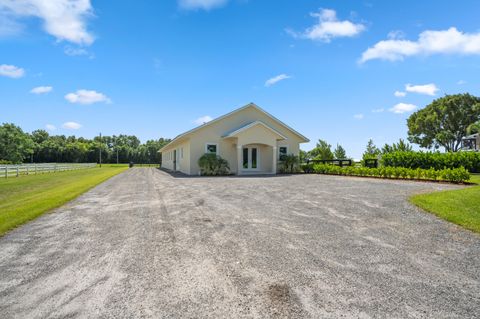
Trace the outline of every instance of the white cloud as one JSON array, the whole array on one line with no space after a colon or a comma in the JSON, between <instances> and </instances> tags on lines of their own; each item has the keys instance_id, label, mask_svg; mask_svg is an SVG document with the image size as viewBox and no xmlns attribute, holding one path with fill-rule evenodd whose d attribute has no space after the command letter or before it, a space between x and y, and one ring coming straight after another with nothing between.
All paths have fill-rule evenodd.
<instances>
[{"instance_id":1,"label":"white cloud","mask_svg":"<svg viewBox=\"0 0 480 319\"><path fill-rule=\"evenodd\" d=\"M355 114L354 117L355 119L360 120L364 118L364 114L360 114L362 113L358 114Z\"/></svg>"},{"instance_id":2,"label":"white cloud","mask_svg":"<svg viewBox=\"0 0 480 319\"><path fill-rule=\"evenodd\" d=\"M81 124L74 122L66 122L62 124L62 126L64 129L68 129L75 130L79 129L83 126Z\"/></svg>"},{"instance_id":3,"label":"white cloud","mask_svg":"<svg viewBox=\"0 0 480 319\"><path fill-rule=\"evenodd\" d=\"M201 125L211 121L213 118L211 116L207 115L200 117L192 122L197 125Z\"/></svg>"},{"instance_id":4,"label":"white cloud","mask_svg":"<svg viewBox=\"0 0 480 319\"><path fill-rule=\"evenodd\" d=\"M20 1L4 0L0 0L0 20L7 21L0 24L0 27L4 25L10 26L13 33L12 25L18 29L18 24L17 20L27 17L35 17L43 20L43 27L45 31L53 36L60 41L64 40L82 45L89 45L93 43L94 37L87 29L86 22L89 17L93 16L93 11L90 0L24 0ZM4 33L9 31L2 30Z\"/></svg>"},{"instance_id":5,"label":"white cloud","mask_svg":"<svg viewBox=\"0 0 480 319\"><path fill-rule=\"evenodd\" d=\"M84 48L78 47L73 47L68 45L64 47L64 53L69 56L86 56L90 59L94 59L95 57L95 55Z\"/></svg>"},{"instance_id":6,"label":"white cloud","mask_svg":"<svg viewBox=\"0 0 480 319\"><path fill-rule=\"evenodd\" d=\"M9 65L3 64L1 65L0 66L0 76L4 76L14 78L18 78L23 77L25 73L24 69L13 65Z\"/></svg>"},{"instance_id":7,"label":"white cloud","mask_svg":"<svg viewBox=\"0 0 480 319\"><path fill-rule=\"evenodd\" d=\"M308 28L304 32L298 33L291 30L287 30L288 33L295 37L328 42L337 37L352 37L357 35L366 29L363 24L357 24L347 20L337 20L336 11L331 9L322 9L317 13L310 13L312 17L318 18L318 23Z\"/></svg>"},{"instance_id":8,"label":"white cloud","mask_svg":"<svg viewBox=\"0 0 480 319\"><path fill-rule=\"evenodd\" d=\"M228 2L228 0L178 0L178 2L181 8L189 10L195 10L199 9L208 10L215 8L221 7L222 6Z\"/></svg>"},{"instance_id":9,"label":"white cloud","mask_svg":"<svg viewBox=\"0 0 480 319\"><path fill-rule=\"evenodd\" d=\"M457 85L463 85L467 83L465 80L459 80L457 83Z\"/></svg>"},{"instance_id":10,"label":"white cloud","mask_svg":"<svg viewBox=\"0 0 480 319\"><path fill-rule=\"evenodd\" d=\"M36 87L31 90L30 93L37 94L43 94L51 92L53 89L53 87L49 86L38 86L40 87Z\"/></svg>"},{"instance_id":11,"label":"white cloud","mask_svg":"<svg viewBox=\"0 0 480 319\"><path fill-rule=\"evenodd\" d=\"M85 104L91 104L99 102L111 103L111 100L107 96L102 93L97 92L93 90L88 90L80 89L82 90L78 90L74 93L70 93L66 95L65 94L65 99L72 103Z\"/></svg>"},{"instance_id":12,"label":"white cloud","mask_svg":"<svg viewBox=\"0 0 480 319\"><path fill-rule=\"evenodd\" d=\"M54 131L56 130L56 126L55 126L51 124L47 124L46 123L45 128L50 131Z\"/></svg>"},{"instance_id":13,"label":"white cloud","mask_svg":"<svg viewBox=\"0 0 480 319\"><path fill-rule=\"evenodd\" d=\"M291 76L285 74L281 74L267 80L264 85L267 87L269 87L283 80L291 78Z\"/></svg>"},{"instance_id":14,"label":"white cloud","mask_svg":"<svg viewBox=\"0 0 480 319\"><path fill-rule=\"evenodd\" d=\"M394 96L399 97L404 97L406 96L406 92L400 91L398 91L398 90L394 92Z\"/></svg>"},{"instance_id":15,"label":"white cloud","mask_svg":"<svg viewBox=\"0 0 480 319\"><path fill-rule=\"evenodd\" d=\"M390 39L402 39L406 36L404 32L400 30L393 30L388 33L387 36Z\"/></svg>"},{"instance_id":16,"label":"white cloud","mask_svg":"<svg viewBox=\"0 0 480 319\"><path fill-rule=\"evenodd\" d=\"M380 41L373 46L364 51L359 61L361 63L374 59L378 59L391 61L402 60L406 57L418 55L449 54L476 55L480 55L480 32L476 33L466 33L459 31L453 26L447 30L442 30L438 31L428 30L420 33L418 40L414 41L401 39L392 39Z\"/></svg>"},{"instance_id":17,"label":"white cloud","mask_svg":"<svg viewBox=\"0 0 480 319\"><path fill-rule=\"evenodd\" d=\"M13 36L19 34L23 31L23 26L12 18L11 16L6 13L1 11L1 6L0 8L0 37L8 37Z\"/></svg>"},{"instance_id":18,"label":"white cloud","mask_svg":"<svg viewBox=\"0 0 480 319\"><path fill-rule=\"evenodd\" d=\"M380 113L384 112L384 108L379 108L378 109L374 109L373 108L372 113Z\"/></svg>"},{"instance_id":19,"label":"white cloud","mask_svg":"<svg viewBox=\"0 0 480 319\"><path fill-rule=\"evenodd\" d=\"M406 84L405 89L408 93L409 92L434 96L439 89L435 84L431 83L430 84L422 85L416 85Z\"/></svg>"},{"instance_id":20,"label":"white cloud","mask_svg":"<svg viewBox=\"0 0 480 319\"><path fill-rule=\"evenodd\" d=\"M390 109L389 110L394 113L398 114L402 114L408 112L410 112L416 109L417 107L416 105L404 103L399 103Z\"/></svg>"},{"instance_id":21,"label":"white cloud","mask_svg":"<svg viewBox=\"0 0 480 319\"><path fill-rule=\"evenodd\" d=\"M88 55L88 51L86 49L82 48L75 48L70 46L66 46L64 49L64 53L67 55L72 56L77 56Z\"/></svg>"}]
</instances>

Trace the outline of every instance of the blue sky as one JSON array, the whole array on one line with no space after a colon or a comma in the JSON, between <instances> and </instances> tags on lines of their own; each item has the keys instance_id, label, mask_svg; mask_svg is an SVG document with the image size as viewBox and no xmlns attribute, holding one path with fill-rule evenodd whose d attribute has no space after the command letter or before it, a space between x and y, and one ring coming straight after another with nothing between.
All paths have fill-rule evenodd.
<instances>
[{"instance_id":1,"label":"blue sky","mask_svg":"<svg viewBox=\"0 0 480 319\"><path fill-rule=\"evenodd\" d=\"M196 122L219 116L253 101L312 140L302 148L309 150L320 137L333 145L338 142L345 147L349 156L359 159L369 138L379 145L407 137L406 119L414 110L425 106L435 98L447 94L467 92L480 96L480 24L478 18L480 1L354 1L178 0L150 1L26 0L19 2L0 0L0 122L13 122L28 131L40 128L49 129L51 133L92 137L98 134L135 134L142 140L174 136L195 126Z\"/></svg>"}]
</instances>

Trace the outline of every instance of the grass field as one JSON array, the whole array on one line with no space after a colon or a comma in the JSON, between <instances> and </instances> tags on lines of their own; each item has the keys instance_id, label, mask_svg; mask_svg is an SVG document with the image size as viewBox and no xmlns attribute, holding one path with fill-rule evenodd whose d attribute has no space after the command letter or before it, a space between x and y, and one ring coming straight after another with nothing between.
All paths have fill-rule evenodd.
<instances>
[{"instance_id":1,"label":"grass field","mask_svg":"<svg viewBox=\"0 0 480 319\"><path fill-rule=\"evenodd\" d=\"M129 165L117 166L105 166L101 167L71 171L25 176L16 178L0 179L0 236L4 234L9 230L18 226L41 215L46 212L58 207L71 200L95 186L113 176L127 169Z\"/></svg>"},{"instance_id":2,"label":"grass field","mask_svg":"<svg viewBox=\"0 0 480 319\"><path fill-rule=\"evenodd\" d=\"M129 165L130 164L124 163L117 164L113 163L105 163L107 164L102 164L102 167L128 167ZM135 162L134 167L160 167L160 164L156 163L157 164L136 164ZM96 165L99 166L99 164Z\"/></svg>"},{"instance_id":3,"label":"grass field","mask_svg":"<svg viewBox=\"0 0 480 319\"><path fill-rule=\"evenodd\" d=\"M415 195L410 198L411 202L425 210L434 214L441 218L475 232L480 233L480 174L474 174L471 179L470 182L478 184L477 185L460 190L446 191Z\"/></svg>"}]
</instances>

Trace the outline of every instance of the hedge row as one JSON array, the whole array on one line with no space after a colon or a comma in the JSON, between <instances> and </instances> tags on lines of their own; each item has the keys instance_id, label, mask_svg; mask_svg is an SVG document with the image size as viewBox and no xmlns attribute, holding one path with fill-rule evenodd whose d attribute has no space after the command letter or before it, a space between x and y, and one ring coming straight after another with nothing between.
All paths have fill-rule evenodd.
<instances>
[{"instance_id":1,"label":"hedge row","mask_svg":"<svg viewBox=\"0 0 480 319\"><path fill-rule=\"evenodd\" d=\"M448 153L430 152L398 151L400 152L395 152L383 154L381 160L381 164L384 166L401 167L416 169L417 168L428 169L433 168L437 170L448 168L450 169L463 167L471 172L480 172L480 152L464 152Z\"/></svg>"},{"instance_id":2,"label":"hedge row","mask_svg":"<svg viewBox=\"0 0 480 319\"><path fill-rule=\"evenodd\" d=\"M376 177L396 179L428 180L433 181L445 181L457 183L467 182L470 178L470 174L464 167L460 168L436 170L432 168L430 169L414 169L399 167L382 167L378 168L356 167L352 166L342 167L326 164L314 164L313 167L304 167L305 172L310 168L312 168L314 173L323 174L344 175L353 176Z\"/></svg>"}]
</instances>

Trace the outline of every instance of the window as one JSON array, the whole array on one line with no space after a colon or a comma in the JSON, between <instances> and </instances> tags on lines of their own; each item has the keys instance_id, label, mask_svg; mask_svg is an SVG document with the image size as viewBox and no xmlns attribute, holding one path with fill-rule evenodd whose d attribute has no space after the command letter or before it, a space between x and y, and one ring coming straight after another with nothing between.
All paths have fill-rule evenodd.
<instances>
[{"instance_id":1,"label":"window","mask_svg":"<svg viewBox=\"0 0 480 319\"><path fill-rule=\"evenodd\" d=\"M287 154L288 156L288 147L286 146L280 146L279 149L279 159L282 160L283 160L283 159Z\"/></svg>"},{"instance_id":2,"label":"window","mask_svg":"<svg viewBox=\"0 0 480 319\"><path fill-rule=\"evenodd\" d=\"M180 158L183 159L183 146L180 150Z\"/></svg>"},{"instance_id":3,"label":"window","mask_svg":"<svg viewBox=\"0 0 480 319\"><path fill-rule=\"evenodd\" d=\"M218 144L214 143L207 143L205 147L205 153L210 154L218 154Z\"/></svg>"},{"instance_id":4,"label":"window","mask_svg":"<svg viewBox=\"0 0 480 319\"><path fill-rule=\"evenodd\" d=\"M248 161L249 163L248 156L248 152L249 154L248 148L243 148L243 167L244 169L248 169Z\"/></svg>"},{"instance_id":5,"label":"window","mask_svg":"<svg viewBox=\"0 0 480 319\"><path fill-rule=\"evenodd\" d=\"M257 167L257 148L252 148L251 151L251 167L252 169L256 169Z\"/></svg>"}]
</instances>

